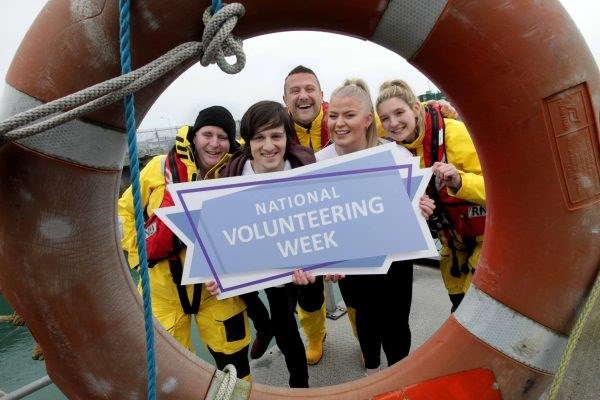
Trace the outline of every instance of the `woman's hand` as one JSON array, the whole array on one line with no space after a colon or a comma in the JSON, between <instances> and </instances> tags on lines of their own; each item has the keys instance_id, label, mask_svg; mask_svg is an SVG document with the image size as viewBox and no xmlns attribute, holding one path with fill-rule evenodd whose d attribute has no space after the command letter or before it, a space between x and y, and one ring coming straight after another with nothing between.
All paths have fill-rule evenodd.
<instances>
[{"instance_id":1,"label":"woman's hand","mask_svg":"<svg viewBox=\"0 0 600 400\"><path fill-rule=\"evenodd\" d=\"M311 271L297 270L293 272L292 278L292 282L297 285L307 285L315 282L315 277ZM346 276L342 274L328 274L324 276L325 282L336 282L341 279L342 279Z\"/></svg>"},{"instance_id":2,"label":"woman's hand","mask_svg":"<svg viewBox=\"0 0 600 400\"><path fill-rule=\"evenodd\" d=\"M435 176L443 182L449 188L455 191L459 190L462 184L462 179L458 171L454 165L446 163L439 162L435 162L432 167L432 170Z\"/></svg>"},{"instance_id":3,"label":"woman's hand","mask_svg":"<svg viewBox=\"0 0 600 400\"><path fill-rule=\"evenodd\" d=\"M328 274L326 275L325 276L325 281L328 282L332 282L334 283L340 280L341 279L345 278L345 275L343 274Z\"/></svg>"},{"instance_id":4,"label":"woman's hand","mask_svg":"<svg viewBox=\"0 0 600 400\"><path fill-rule=\"evenodd\" d=\"M292 278L292 282L297 285L307 285L315 282L315 278L313 274L309 271L305 271L300 269L301 270L295 270L293 273Z\"/></svg>"},{"instance_id":5,"label":"woman's hand","mask_svg":"<svg viewBox=\"0 0 600 400\"><path fill-rule=\"evenodd\" d=\"M429 196L425 194L420 198L419 203L419 207L421 211L421 214L427 219L432 215L435 209L435 204L434 200L429 197Z\"/></svg>"},{"instance_id":6,"label":"woman's hand","mask_svg":"<svg viewBox=\"0 0 600 400\"><path fill-rule=\"evenodd\" d=\"M212 281L205 282L206 289L208 290L211 295L215 296L219 294L221 292L220 291L219 287L215 281L211 280Z\"/></svg>"}]
</instances>

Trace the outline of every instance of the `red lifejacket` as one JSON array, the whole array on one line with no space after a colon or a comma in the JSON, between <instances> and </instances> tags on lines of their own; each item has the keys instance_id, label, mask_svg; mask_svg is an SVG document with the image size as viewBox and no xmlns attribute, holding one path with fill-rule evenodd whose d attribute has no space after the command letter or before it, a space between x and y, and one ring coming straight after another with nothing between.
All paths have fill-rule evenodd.
<instances>
[{"instance_id":1,"label":"red lifejacket","mask_svg":"<svg viewBox=\"0 0 600 400\"><path fill-rule=\"evenodd\" d=\"M184 248L184 244L180 240L155 213L148 220L145 225L146 248L149 265L153 265L157 262L164 259L168 260L173 281L176 286L179 298L183 311L187 314L197 314L199 310L201 298L201 284L194 284L194 288L191 303L189 300L185 286L181 285L183 271L183 267L179 253ZM183 182L188 182L188 175L186 165L181 161L177 151L176 146L180 146L180 137L176 138L177 143L168 153L164 161L165 165L165 184ZM170 192L165 190L160 208L165 207L173 206L174 202Z\"/></svg>"},{"instance_id":2,"label":"red lifejacket","mask_svg":"<svg viewBox=\"0 0 600 400\"><path fill-rule=\"evenodd\" d=\"M147 221L145 225L146 247L148 260L153 264L158 261L178 254L183 246L179 240L157 215L153 214ZM188 179L186 166L179 159L174 148L169 151L164 161L165 173L165 184L171 183L186 182ZM166 189L160 207L166 207L173 206L174 202L170 193Z\"/></svg>"},{"instance_id":3,"label":"red lifejacket","mask_svg":"<svg viewBox=\"0 0 600 400\"><path fill-rule=\"evenodd\" d=\"M486 215L486 211L484 207L478 204L466 201L448 194L446 186L438 179L434 177L431 181L427 190L427 194L436 201L436 206L441 214L445 216L447 221L456 232L462 236L478 236L484 234ZM423 151L424 163L426 167L432 166L436 161L447 162L445 147L445 134L444 121L441 113L439 107L435 107L427 106L425 116L426 116L425 131L423 142Z\"/></svg>"}]
</instances>

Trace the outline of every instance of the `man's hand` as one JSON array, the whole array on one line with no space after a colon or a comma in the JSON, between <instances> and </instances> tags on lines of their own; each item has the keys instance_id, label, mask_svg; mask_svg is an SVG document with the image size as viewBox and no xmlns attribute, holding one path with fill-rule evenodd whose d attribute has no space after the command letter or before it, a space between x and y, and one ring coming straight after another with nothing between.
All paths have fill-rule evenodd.
<instances>
[{"instance_id":1,"label":"man's hand","mask_svg":"<svg viewBox=\"0 0 600 400\"><path fill-rule=\"evenodd\" d=\"M441 99L439 100L430 100L425 103L429 106L439 106L443 117L451 119L458 119L458 113L455 108L451 104L451 103L445 100Z\"/></svg>"}]
</instances>

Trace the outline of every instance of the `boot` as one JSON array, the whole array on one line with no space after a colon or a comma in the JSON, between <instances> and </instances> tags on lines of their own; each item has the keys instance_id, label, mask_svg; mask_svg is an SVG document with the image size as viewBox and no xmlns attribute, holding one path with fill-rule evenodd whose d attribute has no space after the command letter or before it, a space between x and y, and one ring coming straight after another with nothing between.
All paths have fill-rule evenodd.
<instances>
[{"instance_id":1,"label":"boot","mask_svg":"<svg viewBox=\"0 0 600 400\"><path fill-rule=\"evenodd\" d=\"M323 355L323 343L325 339L326 335L319 341L309 341L306 347L306 357L308 365L314 365L318 364L321 359Z\"/></svg>"},{"instance_id":2,"label":"boot","mask_svg":"<svg viewBox=\"0 0 600 400\"><path fill-rule=\"evenodd\" d=\"M250 350L250 359L257 359L263 356L267 349L273 337L273 333L269 330L268 332L258 332Z\"/></svg>"}]
</instances>

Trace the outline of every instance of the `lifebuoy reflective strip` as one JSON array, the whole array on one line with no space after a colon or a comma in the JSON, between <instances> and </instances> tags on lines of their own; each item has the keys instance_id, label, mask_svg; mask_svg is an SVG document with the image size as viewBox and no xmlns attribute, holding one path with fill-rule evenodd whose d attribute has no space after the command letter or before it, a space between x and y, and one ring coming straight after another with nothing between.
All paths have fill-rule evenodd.
<instances>
[{"instance_id":1,"label":"lifebuoy reflective strip","mask_svg":"<svg viewBox=\"0 0 600 400\"><path fill-rule=\"evenodd\" d=\"M450 317L428 341L395 366L360 381L324 388L291 391L252 383L249 398L362 399L467 370L482 368L492 371L504 399L538 399L552 380L556 356L519 359L511 343L488 336L489 327L480 331L477 318L503 305L555 333L542 335L550 342L563 342L599 268L600 250L597 246L600 216L600 164L598 111L600 100L600 73L585 43L558 1L531 2L461 1L327 2L312 0L291 2L243 1L247 11L234 32L245 38L279 30L312 29L340 32L370 40L399 53L428 75L455 102L473 135L486 177L488 218L485 244L473 286L491 298L482 300L479 291L469 295L455 316ZM122 107L119 103L46 133L0 147L0 192L4 195L0 214L0 285L14 289L4 295L25 318L44 350L49 376L67 396L79 399L145 397L145 348L140 300L125 265L117 238L116 203L121 165L125 148ZM8 72L1 118L118 75L118 10L115 2L70 2L51 0L31 28ZM205 5L187 1L173 8L167 2L139 1L132 6L132 35L134 68L153 59L181 42L198 39ZM160 328L156 333L158 398L193 399L207 395L216 370L188 353ZM137 119L141 119L159 94L187 65L136 95ZM480 113L481 105L492 105L490 113ZM527 185L515 184L526 171ZM510 331L513 318L500 325ZM536 343L543 354L550 347ZM528 321L522 337L531 329Z\"/></svg>"},{"instance_id":2,"label":"lifebuoy reflective strip","mask_svg":"<svg viewBox=\"0 0 600 400\"><path fill-rule=\"evenodd\" d=\"M567 337L540 324L507 307L476 287L472 287L467 293L461 305L454 315L457 321L469 332L490 346L518 362L540 371L552 374L556 373L567 342Z\"/></svg>"}]
</instances>

